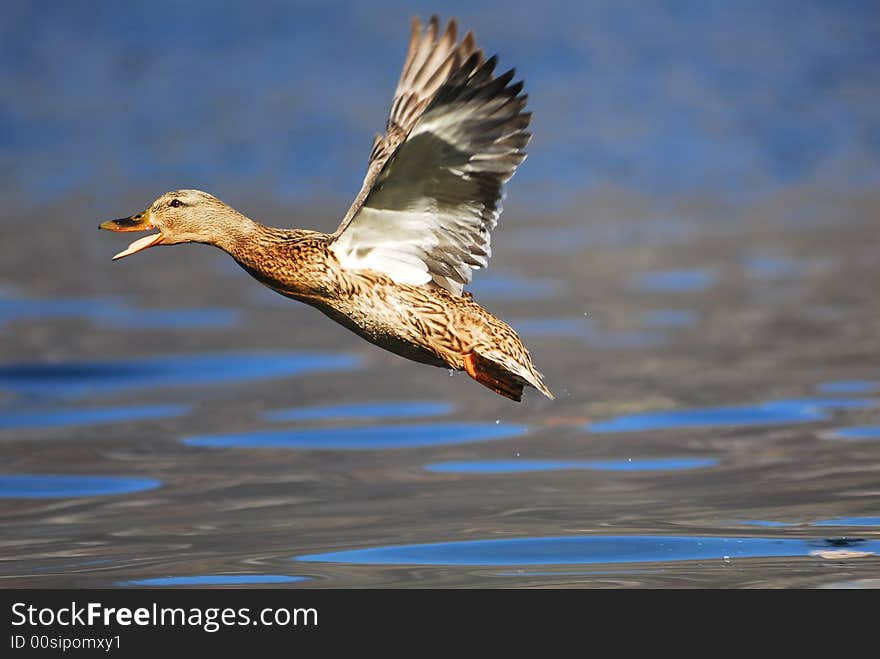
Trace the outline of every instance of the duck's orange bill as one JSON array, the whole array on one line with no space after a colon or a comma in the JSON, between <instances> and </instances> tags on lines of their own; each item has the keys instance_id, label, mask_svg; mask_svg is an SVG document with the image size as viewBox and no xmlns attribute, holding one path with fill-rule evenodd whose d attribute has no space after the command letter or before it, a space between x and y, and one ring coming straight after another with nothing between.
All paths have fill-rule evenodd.
<instances>
[{"instance_id":1,"label":"duck's orange bill","mask_svg":"<svg viewBox=\"0 0 880 659\"><path fill-rule=\"evenodd\" d=\"M107 221L99 225L99 228L112 231L119 232L148 231L155 228L150 221L149 211L134 216ZM160 232L155 234L149 235L132 242L127 248L113 257L113 260L117 260L148 248L160 243L164 237Z\"/></svg>"}]
</instances>

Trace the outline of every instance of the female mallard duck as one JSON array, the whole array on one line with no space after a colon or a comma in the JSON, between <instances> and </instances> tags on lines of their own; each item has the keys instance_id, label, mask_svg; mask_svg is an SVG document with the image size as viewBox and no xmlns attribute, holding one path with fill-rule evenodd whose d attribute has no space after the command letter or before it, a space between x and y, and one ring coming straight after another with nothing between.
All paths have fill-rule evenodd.
<instances>
[{"instance_id":1,"label":"female mallard duck","mask_svg":"<svg viewBox=\"0 0 880 659\"><path fill-rule=\"evenodd\" d=\"M471 281L472 270L487 266L490 253L490 231L498 222L504 185L525 158L530 114L523 112L527 99L522 82L512 83L514 70L495 77L496 56L486 60L470 32L458 43L454 18L439 36L439 19L434 15L423 33L419 19L414 19L408 53L390 110L385 136L376 136L363 186L337 230L331 235L308 230L271 228L255 222L209 194L195 190L177 190L162 195L145 211L132 217L104 222L100 228L116 231L159 230L139 240L115 256L116 260L153 246L195 242L213 245L229 253L250 275L282 295L308 303L367 340L394 353L419 362L466 371L473 379L503 396L519 402L526 383L553 399L516 332L475 302L462 288Z\"/></svg>"}]
</instances>

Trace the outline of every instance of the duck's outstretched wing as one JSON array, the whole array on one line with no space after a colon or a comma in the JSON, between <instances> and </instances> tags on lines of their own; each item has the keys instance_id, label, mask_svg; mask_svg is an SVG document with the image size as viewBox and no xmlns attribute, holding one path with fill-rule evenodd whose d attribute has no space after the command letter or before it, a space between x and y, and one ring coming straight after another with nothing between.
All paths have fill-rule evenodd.
<instances>
[{"instance_id":1,"label":"duck's outstretched wing","mask_svg":"<svg viewBox=\"0 0 880 659\"><path fill-rule=\"evenodd\" d=\"M522 94L522 82L512 84L513 69L495 78L496 57L485 60L470 31L460 43L456 43L456 22L451 20L439 38L439 20L434 15L423 33L421 23L415 18L408 54L391 108L385 137L376 137L362 189L337 231L332 236L331 248L344 268L377 270L399 282L417 285L434 283L459 296L475 268L486 267L490 253L490 232L500 216L504 185L525 158L524 149L531 137L526 131L531 115L523 112L528 97Z\"/></svg>"}]
</instances>

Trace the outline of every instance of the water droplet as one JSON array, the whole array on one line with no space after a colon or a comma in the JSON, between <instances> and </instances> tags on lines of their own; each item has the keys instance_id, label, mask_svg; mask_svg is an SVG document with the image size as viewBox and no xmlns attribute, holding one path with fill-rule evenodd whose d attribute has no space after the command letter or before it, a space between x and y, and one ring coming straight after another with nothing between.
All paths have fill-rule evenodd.
<instances>
[{"instance_id":1,"label":"water droplet","mask_svg":"<svg viewBox=\"0 0 880 659\"><path fill-rule=\"evenodd\" d=\"M501 423L501 419L499 417L497 420L496 418L495 424L498 425Z\"/></svg>"}]
</instances>

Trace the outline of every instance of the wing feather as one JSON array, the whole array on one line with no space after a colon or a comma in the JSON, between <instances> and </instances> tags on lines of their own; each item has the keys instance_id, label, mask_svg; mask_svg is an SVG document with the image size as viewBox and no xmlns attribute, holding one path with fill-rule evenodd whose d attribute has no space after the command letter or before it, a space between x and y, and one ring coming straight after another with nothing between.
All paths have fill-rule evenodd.
<instances>
[{"instance_id":1,"label":"wing feather","mask_svg":"<svg viewBox=\"0 0 880 659\"><path fill-rule=\"evenodd\" d=\"M361 192L332 238L331 248L345 268L378 270L400 282L418 285L433 283L459 296L477 268L485 267L491 254L490 231L497 225L505 185L523 159L530 136L526 131L532 115L523 111L527 101L522 82L513 82L514 69L495 76L497 56L486 60L470 32L456 45L457 24L452 19L439 37L439 19L434 15L423 33L419 20L414 20L408 53L391 108L385 135L374 142L370 164Z\"/></svg>"}]
</instances>

